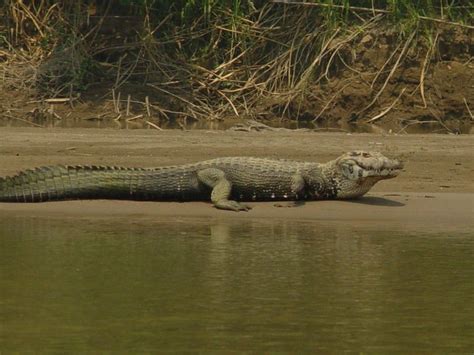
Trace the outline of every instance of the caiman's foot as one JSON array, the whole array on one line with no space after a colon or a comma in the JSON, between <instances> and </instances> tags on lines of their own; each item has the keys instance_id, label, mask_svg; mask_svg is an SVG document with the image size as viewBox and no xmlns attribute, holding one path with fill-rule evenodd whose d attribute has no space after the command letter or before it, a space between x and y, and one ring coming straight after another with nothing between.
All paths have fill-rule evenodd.
<instances>
[{"instance_id":1,"label":"caiman's foot","mask_svg":"<svg viewBox=\"0 0 474 355\"><path fill-rule=\"evenodd\" d=\"M228 200L221 200L214 203L214 206L219 209L235 211L237 212L240 211L248 211L252 208L251 207L247 205L236 202L238 201Z\"/></svg>"},{"instance_id":2,"label":"caiman's foot","mask_svg":"<svg viewBox=\"0 0 474 355\"><path fill-rule=\"evenodd\" d=\"M223 171L215 168L208 168L198 172L198 177L199 181L212 188L211 195L211 200L215 207L219 209L235 211L247 211L251 209L251 207L243 204L241 204L236 201L228 199L231 195L232 184L227 180Z\"/></svg>"}]
</instances>

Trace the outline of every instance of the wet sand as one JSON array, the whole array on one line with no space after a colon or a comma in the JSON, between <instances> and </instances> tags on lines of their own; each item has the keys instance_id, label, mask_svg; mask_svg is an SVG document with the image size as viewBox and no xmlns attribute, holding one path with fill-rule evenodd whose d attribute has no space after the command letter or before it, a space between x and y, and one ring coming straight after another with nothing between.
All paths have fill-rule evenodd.
<instances>
[{"instance_id":1,"label":"wet sand","mask_svg":"<svg viewBox=\"0 0 474 355\"><path fill-rule=\"evenodd\" d=\"M133 220L154 221L185 218L244 219L248 218L309 220L321 223L338 223L342 225L357 227L379 227L385 229L390 226L400 229L427 231L474 231L474 136L422 135L387 135L291 132L257 133L202 131L167 131L145 130L127 131L103 129L48 129L0 128L0 176L14 174L20 170L43 165L64 164L72 165L81 164L136 166L146 167L184 163L222 156L259 156L324 162L336 157L345 151L357 149L376 150L393 157L400 157L407 163L403 173L397 178L381 182L364 198L354 201L317 201L293 208L278 208L272 203L252 203L253 211L237 213L217 210L209 204L200 202L180 203L116 201L71 201L34 204L0 204L1 216L14 215L90 218L102 218L117 217Z\"/></svg>"},{"instance_id":2,"label":"wet sand","mask_svg":"<svg viewBox=\"0 0 474 355\"><path fill-rule=\"evenodd\" d=\"M206 219L213 222L238 221L242 222L249 219L271 219L313 222L324 225L336 225L342 228L367 229L377 228L383 230L389 229L425 232L474 232L474 194L446 193L427 194L421 193L383 193L369 195L355 201L311 201L297 207L277 207L272 202L250 203L253 208L247 212L235 212L216 210L210 203L198 202L177 203L171 202L146 202L105 200L52 202L37 204L12 204L0 203L0 215L5 216L29 216L43 218L84 218L88 220L117 218L134 223L184 222L188 218Z\"/></svg>"}]
</instances>

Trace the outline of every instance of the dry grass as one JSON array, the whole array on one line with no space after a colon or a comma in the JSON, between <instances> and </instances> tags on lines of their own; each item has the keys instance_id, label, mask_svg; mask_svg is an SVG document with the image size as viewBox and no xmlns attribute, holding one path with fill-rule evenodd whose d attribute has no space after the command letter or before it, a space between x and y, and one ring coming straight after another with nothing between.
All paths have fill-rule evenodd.
<instances>
[{"instance_id":1,"label":"dry grass","mask_svg":"<svg viewBox=\"0 0 474 355\"><path fill-rule=\"evenodd\" d=\"M228 7L207 8L205 16L196 16L184 26L176 26L174 14L153 21L153 9L147 7L139 16L141 23L133 35L112 43L102 35L111 7L104 9L104 16L93 25L89 25L88 9L77 2L74 9L62 7L56 2L42 0L37 2L9 1L6 11L13 31L3 38L5 47L1 52L0 73L3 90L16 89L40 98L68 98L71 103L90 87L100 82L102 86L108 85L107 95L111 100L111 105L101 108L117 120L155 119L185 122L189 119L200 120L218 120L230 117L257 118L276 107L279 115L291 114L297 117L301 102L308 98L312 85L326 85L339 67L344 66L354 73L354 80L364 75L351 66L351 50L367 33L371 33L393 10L356 6L341 5L346 17L350 16L351 26L341 25L330 16L326 17L320 8L323 4L298 9L280 4L268 4L256 10L251 8L244 14ZM379 100L393 76L417 41L418 32L415 26L409 34L400 36L392 54L370 80L373 91L370 103L359 111L360 115L367 113ZM429 63L435 52L437 36L427 50L421 71L419 91L426 108L425 77ZM322 108L312 121L317 121L350 83L349 78L343 87L329 97L323 99ZM122 90L130 83L141 86L144 93L139 99L129 92L122 94ZM371 116L370 122L377 120L391 110L398 101L399 95L384 114ZM419 15L422 20L430 19Z\"/></svg>"}]
</instances>

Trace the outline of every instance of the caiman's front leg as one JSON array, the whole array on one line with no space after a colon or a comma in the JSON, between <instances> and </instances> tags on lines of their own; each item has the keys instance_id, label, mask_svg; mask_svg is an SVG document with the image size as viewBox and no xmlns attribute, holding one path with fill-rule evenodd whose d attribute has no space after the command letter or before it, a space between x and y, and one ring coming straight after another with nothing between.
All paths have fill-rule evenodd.
<instances>
[{"instance_id":1,"label":"caiman's front leg","mask_svg":"<svg viewBox=\"0 0 474 355\"><path fill-rule=\"evenodd\" d=\"M236 211L247 211L252 208L233 200L228 200L231 193L232 186L231 182L227 180L223 171L215 168L209 168L207 169L201 170L197 173L199 181L212 188L211 196L211 200L215 207L219 209L229 210Z\"/></svg>"},{"instance_id":2,"label":"caiman's front leg","mask_svg":"<svg viewBox=\"0 0 474 355\"><path fill-rule=\"evenodd\" d=\"M280 207L296 207L300 206L304 204L304 200L303 199L305 194L306 184L305 180L302 174L297 173L291 177L291 195L295 199L292 201L278 203L273 206Z\"/></svg>"}]
</instances>

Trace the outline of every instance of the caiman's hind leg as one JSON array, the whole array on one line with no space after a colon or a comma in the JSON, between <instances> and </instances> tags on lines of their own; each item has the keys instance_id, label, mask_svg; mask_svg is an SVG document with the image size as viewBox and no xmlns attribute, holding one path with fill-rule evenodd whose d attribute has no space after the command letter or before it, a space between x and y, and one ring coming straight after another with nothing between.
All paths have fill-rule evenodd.
<instances>
[{"instance_id":1,"label":"caiman's hind leg","mask_svg":"<svg viewBox=\"0 0 474 355\"><path fill-rule=\"evenodd\" d=\"M237 202L233 200L229 200L229 195L230 197L232 187L231 183L227 180L223 171L215 168L209 168L202 170L198 171L198 177L199 181L212 188L211 196L211 200L215 207L219 209L229 210L236 211L248 211L251 207Z\"/></svg>"}]
</instances>

